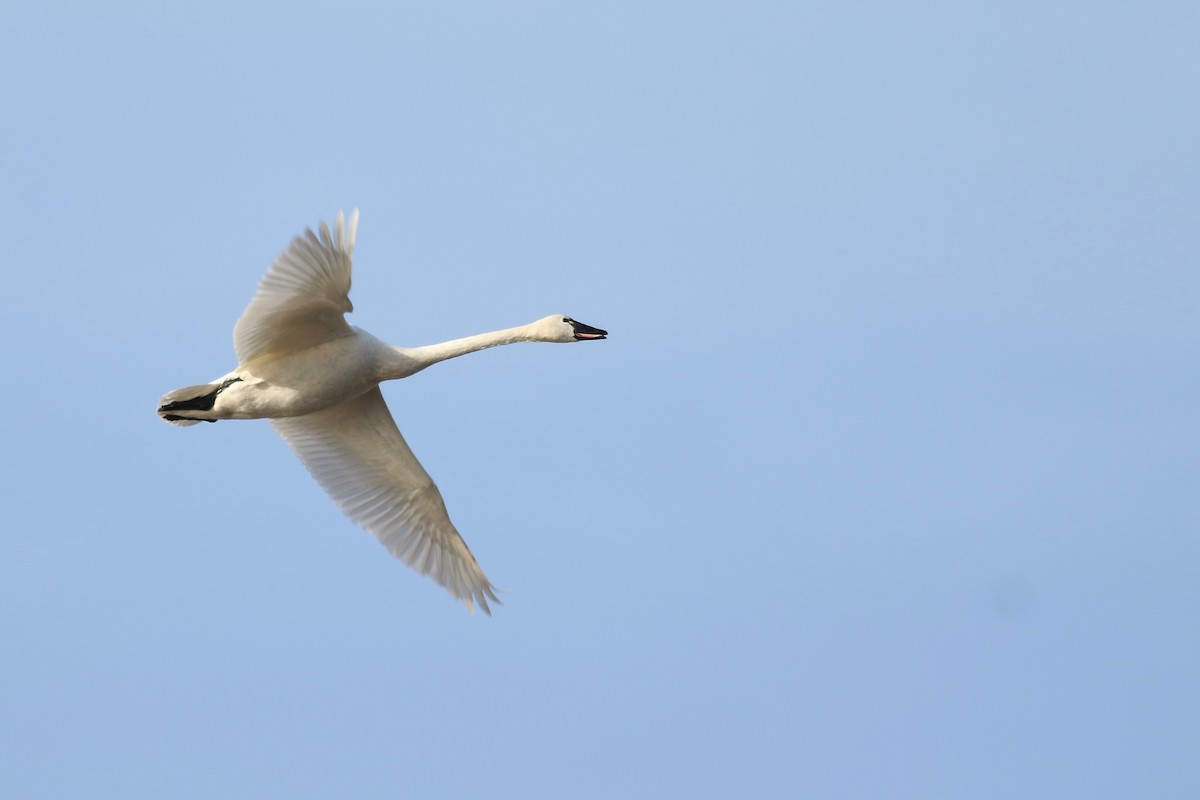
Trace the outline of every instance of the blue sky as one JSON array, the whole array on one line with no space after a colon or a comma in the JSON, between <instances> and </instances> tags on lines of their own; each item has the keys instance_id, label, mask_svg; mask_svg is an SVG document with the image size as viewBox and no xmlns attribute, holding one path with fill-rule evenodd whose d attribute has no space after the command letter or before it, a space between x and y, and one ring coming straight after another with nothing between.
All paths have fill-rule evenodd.
<instances>
[{"instance_id":1,"label":"blue sky","mask_svg":"<svg viewBox=\"0 0 1200 800\"><path fill-rule=\"evenodd\" d=\"M1200 13L1194 3L440 3L416 4L29 4L7 10L0 38L0 198L7 232L0 308L6 514L0 558L0 796L28 798L494 797L1193 798L1200 790L1200 510L1199 231ZM361 209L351 321L398 345L434 342L564 312L612 333L603 344L504 347L447 363L384 389L397 420L505 603L491 618L470 614L344 519L265 422L170 428L152 413L161 393L232 369L231 329L272 258L303 228L354 206Z\"/></svg>"}]
</instances>

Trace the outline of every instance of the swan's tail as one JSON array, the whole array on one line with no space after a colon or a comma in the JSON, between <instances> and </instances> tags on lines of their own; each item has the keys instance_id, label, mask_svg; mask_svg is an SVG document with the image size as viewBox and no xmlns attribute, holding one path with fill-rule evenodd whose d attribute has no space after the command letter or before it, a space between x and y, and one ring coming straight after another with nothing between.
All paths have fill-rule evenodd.
<instances>
[{"instance_id":1,"label":"swan's tail","mask_svg":"<svg viewBox=\"0 0 1200 800\"><path fill-rule=\"evenodd\" d=\"M166 421L179 426L190 426L202 421L215 422L214 418L205 418L204 412L211 412L215 403L217 395L225 386L218 382L186 387L168 393L160 399L157 414Z\"/></svg>"}]
</instances>

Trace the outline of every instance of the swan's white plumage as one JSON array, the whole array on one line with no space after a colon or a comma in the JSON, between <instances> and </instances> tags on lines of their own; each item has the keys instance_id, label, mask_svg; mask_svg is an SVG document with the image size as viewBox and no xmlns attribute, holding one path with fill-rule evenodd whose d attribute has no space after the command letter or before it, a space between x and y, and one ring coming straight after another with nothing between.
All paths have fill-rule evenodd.
<instances>
[{"instance_id":1,"label":"swan's white plumage","mask_svg":"<svg viewBox=\"0 0 1200 800\"><path fill-rule=\"evenodd\" d=\"M374 535L395 556L420 573L429 576L470 607L475 603L490 614L488 599L498 602L492 586L450 519L440 492L402 437L377 386L356 399L304 416L271 419L272 424L321 486L349 518ZM347 222L339 211L332 230L322 221L319 236L311 230L293 240L260 281L257 292L234 328L235 349L242 365L265 356L298 351L355 333L342 316L353 309L348 296L358 217L357 209Z\"/></svg>"},{"instance_id":2,"label":"swan's white plumage","mask_svg":"<svg viewBox=\"0 0 1200 800\"><path fill-rule=\"evenodd\" d=\"M391 416L378 385L380 381L406 377L440 361L490 347L524 341L563 342L605 338L606 332L555 314L525 325L416 348L393 347L346 323L343 315L353 309L348 297L358 217L357 210L347 220L339 211L332 230L325 223L295 238L271 266L233 331L239 367L211 383L175 390L162 397L157 413L176 426L223 419L268 418L314 477L348 517L376 536L395 557L435 580L471 608L476 604L490 614L489 601L498 602L495 591L452 523L438 489L412 453Z\"/></svg>"},{"instance_id":3,"label":"swan's white plumage","mask_svg":"<svg viewBox=\"0 0 1200 800\"><path fill-rule=\"evenodd\" d=\"M319 483L350 519L376 536L392 554L417 571L432 578L469 606L473 601L489 614L488 599L497 600L492 586L451 521L438 489L411 451L392 418L378 387L350 401L306 416L270 420Z\"/></svg>"},{"instance_id":4,"label":"swan's white plumage","mask_svg":"<svg viewBox=\"0 0 1200 800\"><path fill-rule=\"evenodd\" d=\"M321 222L319 238L310 228L303 236L296 236L290 245L277 259L260 282L256 294L233 329L235 348L240 364L246 364L259 357L297 351L353 334L343 315L353 310L349 298L352 258L359 215L355 209L346 225L343 213L337 214L333 234L326 223Z\"/></svg>"}]
</instances>

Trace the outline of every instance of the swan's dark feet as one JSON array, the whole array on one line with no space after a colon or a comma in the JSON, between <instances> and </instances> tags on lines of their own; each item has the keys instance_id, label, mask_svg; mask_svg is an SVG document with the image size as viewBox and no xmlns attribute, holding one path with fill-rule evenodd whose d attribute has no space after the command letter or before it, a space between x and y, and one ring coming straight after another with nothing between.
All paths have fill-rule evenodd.
<instances>
[{"instance_id":1,"label":"swan's dark feet","mask_svg":"<svg viewBox=\"0 0 1200 800\"><path fill-rule=\"evenodd\" d=\"M163 418L169 421L178 421L186 419L196 419L190 417L186 418L166 413L174 411L211 411L215 404L217 396L225 389L232 384L243 380L235 377L227 380L216 386L208 392L169 402L159 407L158 412ZM203 420L213 422L216 420Z\"/></svg>"}]
</instances>

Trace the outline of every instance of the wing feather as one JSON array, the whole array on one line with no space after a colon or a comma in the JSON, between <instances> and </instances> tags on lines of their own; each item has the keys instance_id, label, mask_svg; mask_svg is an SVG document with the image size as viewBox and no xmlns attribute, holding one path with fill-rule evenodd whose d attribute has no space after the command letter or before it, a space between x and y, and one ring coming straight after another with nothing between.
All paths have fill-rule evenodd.
<instances>
[{"instance_id":1,"label":"wing feather","mask_svg":"<svg viewBox=\"0 0 1200 800\"><path fill-rule=\"evenodd\" d=\"M289 246L276 260L261 280L256 294L234 327L234 342L239 361L242 365L263 355L293 352L353 334L343 315L353 310L348 295L351 284L351 268L358 218L357 210L350 215L348 224L342 212L337 215L332 233L325 222L320 223L319 236L310 229L302 236L295 237Z\"/></svg>"},{"instance_id":2,"label":"wing feather","mask_svg":"<svg viewBox=\"0 0 1200 800\"><path fill-rule=\"evenodd\" d=\"M270 420L317 481L350 519L376 536L393 555L422 574L432 578L472 609L476 602L484 612L490 614L489 601L499 602L492 586L451 521L436 485L414 456L392 418L378 386L355 399L309 415Z\"/></svg>"}]
</instances>

